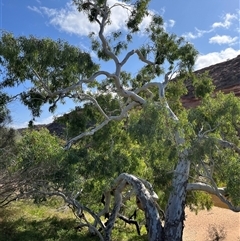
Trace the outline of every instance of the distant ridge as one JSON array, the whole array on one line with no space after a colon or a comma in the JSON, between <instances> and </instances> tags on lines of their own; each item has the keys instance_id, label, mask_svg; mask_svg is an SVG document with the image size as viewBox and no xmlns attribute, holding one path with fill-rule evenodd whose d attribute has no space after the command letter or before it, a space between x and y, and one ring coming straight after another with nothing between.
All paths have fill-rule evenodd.
<instances>
[{"instance_id":1,"label":"distant ridge","mask_svg":"<svg viewBox=\"0 0 240 241\"><path fill-rule=\"evenodd\" d=\"M237 56L237 57L220 63L203 68L194 72L196 74L201 74L207 71L208 71L209 75L213 80L213 82L216 87L215 91L223 91L224 93L228 93L233 92L235 95L240 97L240 55ZM187 108L195 107L199 104L199 100L195 98L193 91L193 86L191 85L191 81L187 81L186 86L187 84L188 94L183 97L182 96L182 101L183 105Z\"/></svg>"}]
</instances>

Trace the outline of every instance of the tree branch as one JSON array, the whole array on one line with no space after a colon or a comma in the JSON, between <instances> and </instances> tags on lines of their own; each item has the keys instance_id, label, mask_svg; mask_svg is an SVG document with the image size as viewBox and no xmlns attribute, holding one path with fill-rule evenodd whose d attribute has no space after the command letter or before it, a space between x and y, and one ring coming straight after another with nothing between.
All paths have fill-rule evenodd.
<instances>
[{"instance_id":1,"label":"tree branch","mask_svg":"<svg viewBox=\"0 0 240 241\"><path fill-rule=\"evenodd\" d=\"M206 184L207 183L198 182L196 183L188 183L187 186L187 190L190 191L204 191L210 194L216 195L217 192L219 192L220 194L225 196L226 195L225 190L226 188L225 187L219 188L218 187L217 191L210 185Z\"/></svg>"},{"instance_id":2,"label":"tree branch","mask_svg":"<svg viewBox=\"0 0 240 241\"><path fill-rule=\"evenodd\" d=\"M135 49L135 52L138 56L141 61L149 65L150 65L154 66L155 69L155 64L155 63L146 59L142 54L138 48L136 51Z\"/></svg>"},{"instance_id":3,"label":"tree branch","mask_svg":"<svg viewBox=\"0 0 240 241\"><path fill-rule=\"evenodd\" d=\"M235 144L225 140L219 139L217 139L218 143L223 147L226 148L230 148L232 149L239 154L240 154L240 148L236 145Z\"/></svg>"},{"instance_id":4,"label":"tree branch","mask_svg":"<svg viewBox=\"0 0 240 241\"><path fill-rule=\"evenodd\" d=\"M84 100L89 100L94 103L97 108L100 112L105 118L105 119L109 119L109 117L107 115L98 103L98 101L93 97L89 95L82 93L78 93L79 98L82 99L80 98L84 97Z\"/></svg>"},{"instance_id":5,"label":"tree branch","mask_svg":"<svg viewBox=\"0 0 240 241\"><path fill-rule=\"evenodd\" d=\"M122 192L127 184L127 181L123 179L122 179L114 189L114 194L115 200L113 209L109 218L107 222L106 229L106 241L110 241L111 239L111 234L114 224L119 212L122 205Z\"/></svg>"},{"instance_id":6,"label":"tree branch","mask_svg":"<svg viewBox=\"0 0 240 241\"><path fill-rule=\"evenodd\" d=\"M77 214L78 218L79 218L83 217L78 213L82 214L84 210L90 214L97 224L99 224L101 229L105 232L105 226L102 222L100 218L91 210L85 206L83 205L74 198L69 197L67 196L63 193L59 191L56 191L52 192L38 192L49 196L58 196L62 197L66 204L73 206L76 210L77 208ZM105 240L101 237L103 236L97 230L95 226L90 224L87 220L87 226L99 236L101 240ZM84 218L84 215L83 216Z\"/></svg>"},{"instance_id":7,"label":"tree branch","mask_svg":"<svg viewBox=\"0 0 240 241\"><path fill-rule=\"evenodd\" d=\"M132 50L128 52L122 61L121 60L120 66L123 66L128 60L135 52L135 50Z\"/></svg>"},{"instance_id":8,"label":"tree branch","mask_svg":"<svg viewBox=\"0 0 240 241\"><path fill-rule=\"evenodd\" d=\"M37 78L40 82L43 88L48 94L49 95L51 95L51 92L48 87L44 82L43 80L38 73L33 67L32 69Z\"/></svg>"},{"instance_id":9,"label":"tree branch","mask_svg":"<svg viewBox=\"0 0 240 241\"><path fill-rule=\"evenodd\" d=\"M101 129L111 121L116 120L114 121L119 121L126 117L129 110L133 109L134 107L138 105L138 103L134 102L132 102L129 104L124 108L123 109L120 115L116 116L110 116L97 126L93 127L87 131L82 133L79 135L69 140L66 144L64 149L66 150L70 148L72 144L79 140L80 139L86 136L90 136L94 134L96 132Z\"/></svg>"},{"instance_id":10,"label":"tree branch","mask_svg":"<svg viewBox=\"0 0 240 241\"><path fill-rule=\"evenodd\" d=\"M109 13L110 11L105 2L104 8L104 12L101 13L103 13L102 20L100 24L99 37L102 43L102 46L104 51L110 58L114 60L115 64L118 65L119 63L119 61L116 55L111 51L109 46L106 40L106 39L103 34L107 20L109 16Z\"/></svg>"},{"instance_id":11,"label":"tree branch","mask_svg":"<svg viewBox=\"0 0 240 241\"><path fill-rule=\"evenodd\" d=\"M95 73L90 77L86 79L80 79L77 83L70 86L64 89L58 90L50 93L49 95L52 97L56 96L57 95L64 94L72 91L82 86L83 83L89 83L93 82L96 78L102 75L103 75L109 78L113 78L113 75L106 71L98 71Z\"/></svg>"},{"instance_id":12,"label":"tree branch","mask_svg":"<svg viewBox=\"0 0 240 241\"><path fill-rule=\"evenodd\" d=\"M225 190L227 188L222 187L222 188L213 187L210 185L203 183L197 182L199 183L191 183L187 184L187 191L192 191L194 190L199 191L203 191L213 195L215 195L224 203L229 207L229 209L235 212L240 212L240 207L236 207L232 205L232 203L225 198L226 193Z\"/></svg>"},{"instance_id":13,"label":"tree branch","mask_svg":"<svg viewBox=\"0 0 240 241\"><path fill-rule=\"evenodd\" d=\"M106 194L106 195L110 195L111 192L114 192L115 198L115 213L111 220L111 223L108 224L110 228L113 226L113 222L116 214L116 211L119 210L120 204L121 206L122 198L121 193L126 185L128 185L132 186L138 199L140 202L142 207L143 207L145 214L146 221L146 225L148 228L148 234L150 238L151 236L151 240L155 241L160 240L163 236L163 229L161 225L159 213L154 200L149 191L140 179L132 175L125 173L121 173L115 180L113 184ZM145 180L142 181L146 182Z\"/></svg>"}]
</instances>

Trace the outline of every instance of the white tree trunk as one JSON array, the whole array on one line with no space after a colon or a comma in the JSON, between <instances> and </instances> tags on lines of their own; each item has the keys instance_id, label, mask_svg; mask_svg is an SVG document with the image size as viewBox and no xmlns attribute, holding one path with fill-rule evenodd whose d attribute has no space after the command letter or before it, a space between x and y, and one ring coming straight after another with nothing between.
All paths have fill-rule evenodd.
<instances>
[{"instance_id":1,"label":"white tree trunk","mask_svg":"<svg viewBox=\"0 0 240 241\"><path fill-rule=\"evenodd\" d=\"M185 203L187 187L188 177L189 175L190 163L188 160L183 157L178 163L178 164L175 170L172 186L172 190L169 199L166 211L166 217L164 231L164 241L182 241L183 230L185 217Z\"/></svg>"}]
</instances>

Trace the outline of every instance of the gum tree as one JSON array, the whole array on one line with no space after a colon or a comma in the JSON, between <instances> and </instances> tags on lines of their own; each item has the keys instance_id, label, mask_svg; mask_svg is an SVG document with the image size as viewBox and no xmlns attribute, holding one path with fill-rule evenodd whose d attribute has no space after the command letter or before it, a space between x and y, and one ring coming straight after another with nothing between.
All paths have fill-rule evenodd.
<instances>
[{"instance_id":1,"label":"gum tree","mask_svg":"<svg viewBox=\"0 0 240 241\"><path fill-rule=\"evenodd\" d=\"M113 67L109 70L103 70L93 63L89 55L59 40L57 42L47 39L40 40L33 37L21 37L17 38L7 33L3 34L0 45L1 63L6 70L1 86L4 87L17 85L27 80L31 82L32 86L28 91L21 93L21 101L31 109L34 116L39 116L41 106L46 103L50 104L49 110L53 111L57 106L58 102L70 97L79 103L92 103L98 111L98 118L92 126L67 141L65 149L69 149L73 144L82 139L93 135L114 121L119 121L135 115L143 106L144 112L138 116L139 121L135 121L132 129L133 137L136 129L141 128L135 137L139 139L138 143L145 145L147 139L151 149L150 153L168 153L171 147L174 151L174 164L171 173L172 181L168 184L169 196L165 211L165 221L163 225L156 200L156 196L151 186L147 181L127 173L120 174L105 192L105 207L99 215L110 213L109 219L106 225L100 224L105 233L104 240L111 240L111 232L125 196L121 195L125 189L131 186L145 214L149 240L182 240L183 226L185 215L186 196L188 190L200 190L217 195L234 211L238 211L239 198L236 194L238 190L235 185L228 185L233 188L218 188L217 184L226 184L225 178L216 181L212 171L217 158L223 158L227 156L226 150L232 153L232 163L236 171L239 167L239 139L227 135L227 130L231 130L233 135L239 127L239 117L233 120L229 115L228 125L224 126L224 119L216 126L205 106L191 112L183 111L178 97L184 94L184 79L189 78L197 52L190 43L186 42L183 38L166 32L162 17L148 10L149 0L140 0L136 1L126 0L113 2L105 0L75 0L74 3L79 11L84 13L90 22L98 27L98 31L89 33L92 47L100 60L113 63ZM122 9L126 11L128 17L123 30L110 33L106 31L114 19L113 10ZM209 82L206 77L201 81L195 80L194 85L201 98L210 98ZM117 103L106 107L102 105L97 96L105 96L108 92ZM131 48L133 42L140 33L147 36L148 41L138 47ZM140 63L138 69L134 69L134 76L124 69L133 58ZM151 20L146 28L142 29L141 25L146 17ZM227 189L233 197L235 202L230 202L225 196ZM164 134L166 143L165 150L162 141L156 133ZM114 206L110 212L110 205L111 194L114 194ZM207 152L205 147L209 147L210 141L216 149ZM239 113L239 105L233 100L235 113ZM229 180L232 184L240 179L234 174L235 181ZM199 146L202 150L201 155L196 155ZM67 201L77 204L75 202L62 195ZM167 133L172 139L168 143ZM229 142L222 138L230 137ZM229 169L225 176L231 173ZM160 124L163 131L159 130ZM223 148L223 153L218 149Z\"/></svg>"}]
</instances>

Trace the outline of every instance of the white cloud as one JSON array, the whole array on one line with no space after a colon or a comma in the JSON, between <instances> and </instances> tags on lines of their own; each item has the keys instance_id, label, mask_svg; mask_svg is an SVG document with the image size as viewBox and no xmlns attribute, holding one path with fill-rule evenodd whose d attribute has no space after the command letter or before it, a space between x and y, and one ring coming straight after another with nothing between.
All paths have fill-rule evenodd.
<instances>
[{"instance_id":1,"label":"white cloud","mask_svg":"<svg viewBox=\"0 0 240 241\"><path fill-rule=\"evenodd\" d=\"M215 36L209 39L209 43L212 44L220 44L218 45L227 44L231 44L229 45L236 43L236 42L238 39L238 37L233 37L226 35L215 35Z\"/></svg>"},{"instance_id":2,"label":"white cloud","mask_svg":"<svg viewBox=\"0 0 240 241\"><path fill-rule=\"evenodd\" d=\"M8 126L14 129L18 129L27 128L29 123L30 122L17 123L17 122L13 124L12 123Z\"/></svg>"},{"instance_id":3,"label":"white cloud","mask_svg":"<svg viewBox=\"0 0 240 241\"><path fill-rule=\"evenodd\" d=\"M175 20L171 19L168 21L168 26L171 27L173 27L175 24Z\"/></svg>"},{"instance_id":4,"label":"white cloud","mask_svg":"<svg viewBox=\"0 0 240 241\"><path fill-rule=\"evenodd\" d=\"M232 14L228 13L223 17L223 22L216 22L212 24L212 28L218 28L220 27L229 29L228 28L232 25L232 21L236 19L237 19L237 15L236 14Z\"/></svg>"},{"instance_id":5,"label":"white cloud","mask_svg":"<svg viewBox=\"0 0 240 241\"><path fill-rule=\"evenodd\" d=\"M39 118L39 120L34 121L34 125L44 125L52 123L54 120L55 116L50 116L48 117L43 119ZM30 122L26 121L21 123L17 122L13 123L12 125L12 122L9 126L15 129L27 128L29 123Z\"/></svg>"},{"instance_id":6,"label":"white cloud","mask_svg":"<svg viewBox=\"0 0 240 241\"><path fill-rule=\"evenodd\" d=\"M211 30L200 30L197 28L195 28L195 32L194 33L190 32L183 34L183 37L187 39L194 39L202 37L204 34L212 32L212 28Z\"/></svg>"},{"instance_id":7,"label":"white cloud","mask_svg":"<svg viewBox=\"0 0 240 241\"><path fill-rule=\"evenodd\" d=\"M145 31L145 30L149 25L152 20L152 18L151 14L147 16L143 19L143 20L141 24L140 23L139 27L143 34ZM128 18L128 15L127 15L125 21L124 19L124 23ZM151 10L150 12L152 13Z\"/></svg>"},{"instance_id":8,"label":"white cloud","mask_svg":"<svg viewBox=\"0 0 240 241\"><path fill-rule=\"evenodd\" d=\"M67 3L66 8L58 10L59 9L52 9L45 7L40 7L40 9L44 15L48 15L47 16L50 20L50 24L55 26L61 30L62 31L64 31L68 33L86 36L87 35L92 31L97 31L98 27L96 23L91 24L88 20L86 15L83 14L78 12L76 8L75 8L69 3Z\"/></svg>"},{"instance_id":9,"label":"white cloud","mask_svg":"<svg viewBox=\"0 0 240 241\"><path fill-rule=\"evenodd\" d=\"M42 119L41 119L34 121L34 125L45 125L53 122L55 117L56 116L49 116L49 117Z\"/></svg>"},{"instance_id":10,"label":"white cloud","mask_svg":"<svg viewBox=\"0 0 240 241\"><path fill-rule=\"evenodd\" d=\"M61 30L71 34L74 34L82 36L87 36L91 32L98 32L99 28L97 23L90 23L87 17L87 15L81 12L81 14L76 8L71 1L66 4L65 8L59 9L53 9L45 7L28 7L32 9L31 10L40 12L48 17L50 24L55 26ZM112 8L112 15L111 24L106 26L105 33L109 33L117 30L126 29L126 21L129 17L129 13L126 8L122 8L121 6L117 6L119 0L110 0L108 5L113 6L115 3L115 7ZM151 16L150 15L145 18L139 28L144 30L151 20Z\"/></svg>"},{"instance_id":11,"label":"white cloud","mask_svg":"<svg viewBox=\"0 0 240 241\"><path fill-rule=\"evenodd\" d=\"M204 34L209 33L215 30L215 29L220 27L228 29L231 25L232 25L233 21L237 19L237 14L232 14L228 13L224 16L223 17L223 22L217 22L213 23L210 29L208 30L200 30L197 28L196 27L194 32L188 32L182 35L185 37L185 38L190 40L199 38L203 36Z\"/></svg>"},{"instance_id":12,"label":"white cloud","mask_svg":"<svg viewBox=\"0 0 240 241\"><path fill-rule=\"evenodd\" d=\"M167 31L167 28L171 28L174 27L176 22L174 21L176 20L171 19L170 20L164 21L163 26L164 30Z\"/></svg>"},{"instance_id":13,"label":"white cloud","mask_svg":"<svg viewBox=\"0 0 240 241\"><path fill-rule=\"evenodd\" d=\"M205 55L199 55L196 61L195 66L195 70L201 69L205 67L219 63L236 57L240 54L240 50L236 50L232 48L228 48L224 50L223 50L220 52L212 52Z\"/></svg>"},{"instance_id":14,"label":"white cloud","mask_svg":"<svg viewBox=\"0 0 240 241\"><path fill-rule=\"evenodd\" d=\"M203 35L199 33L195 33L190 32L183 34L183 37L187 39L194 39L198 38L202 36Z\"/></svg>"},{"instance_id":15,"label":"white cloud","mask_svg":"<svg viewBox=\"0 0 240 241\"><path fill-rule=\"evenodd\" d=\"M27 6L28 9L37 13L41 15L43 15L40 9L35 6L31 7L32 6Z\"/></svg>"},{"instance_id":16,"label":"white cloud","mask_svg":"<svg viewBox=\"0 0 240 241\"><path fill-rule=\"evenodd\" d=\"M166 11L165 7L162 7L160 10L160 15L163 16L164 15Z\"/></svg>"}]
</instances>

